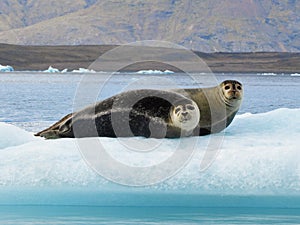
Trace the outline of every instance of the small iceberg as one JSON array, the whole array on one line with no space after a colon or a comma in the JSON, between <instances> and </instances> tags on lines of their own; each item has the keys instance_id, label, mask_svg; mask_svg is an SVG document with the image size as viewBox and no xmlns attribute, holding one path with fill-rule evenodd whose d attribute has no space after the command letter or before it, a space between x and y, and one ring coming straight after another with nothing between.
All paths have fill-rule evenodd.
<instances>
[{"instance_id":1,"label":"small iceberg","mask_svg":"<svg viewBox=\"0 0 300 225\"><path fill-rule=\"evenodd\" d=\"M300 73L294 73L292 74L290 75L292 76L300 76Z\"/></svg>"},{"instance_id":2,"label":"small iceberg","mask_svg":"<svg viewBox=\"0 0 300 225\"><path fill-rule=\"evenodd\" d=\"M71 72L76 73L95 73L96 71L83 68L79 68L78 70L74 70Z\"/></svg>"},{"instance_id":3,"label":"small iceberg","mask_svg":"<svg viewBox=\"0 0 300 225\"><path fill-rule=\"evenodd\" d=\"M0 72L10 72L14 71L13 67L9 66L10 65L4 66L3 67L0 63Z\"/></svg>"},{"instance_id":4,"label":"small iceberg","mask_svg":"<svg viewBox=\"0 0 300 225\"><path fill-rule=\"evenodd\" d=\"M51 66L50 65L48 69L43 71L43 72L50 73L59 73L60 71L58 69L54 68Z\"/></svg>"},{"instance_id":5,"label":"small iceberg","mask_svg":"<svg viewBox=\"0 0 300 225\"><path fill-rule=\"evenodd\" d=\"M175 72L168 70L163 71L159 70L141 70L135 73L140 74L172 74Z\"/></svg>"},{"instance_id":6,"label":"small iceberg","mask_svg":"<svg viewBox=\"0 0 300 225\"><path fill-rule=\"evenodd\" d=\"M278 74L274 73L259 73L256 75L269 76L275 76Z\"/></svg>"}]
</instances>

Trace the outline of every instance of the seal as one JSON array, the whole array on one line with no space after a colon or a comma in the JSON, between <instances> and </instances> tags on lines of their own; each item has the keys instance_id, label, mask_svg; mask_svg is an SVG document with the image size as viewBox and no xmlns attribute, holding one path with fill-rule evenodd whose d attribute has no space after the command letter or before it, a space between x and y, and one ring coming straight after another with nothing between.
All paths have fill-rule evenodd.
<instances>
[{"instance_id":1,"label":"seal","mask_svg":"<svg viewBox=\"0 0 300 225\"><path fill-rule=\"evenodd\" d=\"M204 88L182 89L177 89L165 91L161 90L152 90L146 89L130 91L118 94L79 111L67 115L59 121L48 128L34 135L48 138L79 137L96 137L100 136L109 137L125 137L140 136L158 138L176 138L181 137L206 135L220 132L230 125L240 107L243 97L243 87L240 82L233 80L226 80L214 87Z\"/></svg>"},{"instance_id":2,"label":"seal","mask_svg":"<svg viewBox=\"0 0 300 225\"><path fill-rule=\"evenodd\" d=\"M67 115L50 127L35 134L35 136L40 136L49 139L69 137L69 138L94 137L102 136L107 137L125 137L140 136L158 138L174 138L193 135L199 124L200 118L200 113L197 103L181 94L171 91L142 89L125 92L118 94L81 110Z\"/></svg>"},{"instance_id":3,"label":"seal","mask_svg":"<svg viewBox=\"0 0 300 225\"><path fill-rule=\"evenodd\" d=\"M241 83L235 80L226 80L214 87L205 88L185 89L180 89L172 90L177 93L181 94L194 101L198 106L201 115L199 125L200 129L198 134L194 132L194 135L205 135L220 132L230 125L241 105L243 97L243 87Z\"/></svg>"}]
</instances>

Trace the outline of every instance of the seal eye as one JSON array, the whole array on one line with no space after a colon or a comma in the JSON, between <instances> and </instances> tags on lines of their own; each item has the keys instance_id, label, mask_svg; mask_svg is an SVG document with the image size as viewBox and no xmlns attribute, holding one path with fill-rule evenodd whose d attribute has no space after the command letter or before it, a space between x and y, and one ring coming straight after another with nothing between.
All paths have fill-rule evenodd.
<instances>
[{"instance_id":1,"label":"seal eye","mask_svg":"<svg viewBox=\"0 0 300 225\"><path fill-rule=\"evenodd\" d=\"M194 110L196 108L194 106L190 105L188 105L187 108L189 110Z\"/></svg>"},{"instance_id":2,"label":"seal eye","mask_svg":"<svg viewBox=\"0 0 300 225\"><path fill-rule=\"evenodd\" d=\"M242 87L241 86L237 86L238 91L239 90L242 90Z\"/></svg>"},{"instance_id":3,"label":"seal eye","mask_svg":"<svg viewBox=\"0 0 300 225\"><path fill-rule=\"evenodd\" d=\"M224 89L226 90L229 90L230 88L230 86L228 85L227 86L226 85Z\"/></svg>"},{"instance_id":4,"label":"seal eye","mask_svg":"<svg viewBox=\"0 0 300 225\"><path fill-rule=\"evenodd\" d=\"M177 114L181 109L179 107L175 109L175 114Z\"/></svg>"}]
</instances>

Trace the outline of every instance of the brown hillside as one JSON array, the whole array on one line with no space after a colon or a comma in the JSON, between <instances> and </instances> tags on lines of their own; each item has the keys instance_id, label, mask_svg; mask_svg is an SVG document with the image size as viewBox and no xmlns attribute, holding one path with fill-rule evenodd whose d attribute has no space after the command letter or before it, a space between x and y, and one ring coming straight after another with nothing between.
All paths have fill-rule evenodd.
<instances>
[{"instance_id":1,"label":"brown hillside","mask_svg":"<svg viewBox=\"0 0 300 225\"><path fill-rule=\"evenodd\" d=\"M87 68L101 55L109 50L110 50L117 46L98 45L100 46L24 46L0 44L0 64L13 66L15 70L46 70L50 65L61 70L67 68L71 70L81 68L79 67ZM300 53L270 53L266 52L254 53L206 53L196 52L199 56L199 57L205 61L212 71L217 72L292 72L300 72ZM128 71L135 71L143 69L158 69L163 70L167 69L176 70L176 68L155 62L147 62L135 64L122 69ZM174 57L174 63L177 60L186 60L179 57Z\"/></svg>"},{"instance_id":2,"label":"brown hillside","mask_svg":"<svg viewBox=\"0 0 300 225\"><path fill-rule=\"evenodd\" d=\"M261 51L300 52L300 1L290 0L241 0L237 1L227 0L170 0L166 1L152 0L141 1L137 0L114 0L110 1L90 0L69 0L65 1L55 0L42 1L38 0L2 0L0 4L0 43L6 43L28 45L100 45L123 44L143 40L162 40L172 42L198 51L211 52L256 52Z\"/></svg>"}]
</instances>

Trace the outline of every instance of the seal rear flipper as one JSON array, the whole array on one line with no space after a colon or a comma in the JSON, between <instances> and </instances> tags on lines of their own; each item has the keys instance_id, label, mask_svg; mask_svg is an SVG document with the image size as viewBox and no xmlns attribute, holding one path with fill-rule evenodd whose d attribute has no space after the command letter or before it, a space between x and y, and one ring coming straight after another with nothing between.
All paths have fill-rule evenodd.
<instances>
[{"instance_id":1,"label":"seal rear flipper","mask_svg":"<svg viewBox=\"0 0 300 225\"><path fill-rule=\"evenodd\" d=\"M58 130L58 133L59 137L67 137L74 138L73 128L72 125L72 121L73 117L70 117L70 118L66 120L63 124L61 124Z\"/></svg>"},{"instance_id":2,"label":"seal rear flipper","mask_svg":"<svg viewBox=\"0 0 300 225\"><path fill-rule=\"evenodd\" d=\"M39 134L41 135L38 135L47 139L68 138L66 137L74 138L73 132L72 128L67 126L68 125L63 124L63 126L58 129L48 130L45 131Z\"/></svg>"},{"instance_id":3,"label":"seal rear flipper","mask_svg":"<svg viewBox=\"0 0 300 225\"><path fill-rule=\"evenodd\" d=\"M48 130L50 131L46 131L39 134L41 135L38 135L47 139L55 139L60 138L59 131L57 130Z\"/></svg>"},{"instance_id":4,"label":"seal rear flipper","mask_svg":"<svg viewBox=\"0 0 300 225\"><path fill-rule=\"evenodd\" d=\"M64 123L70 118L73 116L73 113L71 113L65 116L60 120L49 127L33 135L36 136L38 136L45 137L41 135L44 134L48 132L56 130L56 132L59 130L60 126Z\"/></svg>"}]
</instances>

